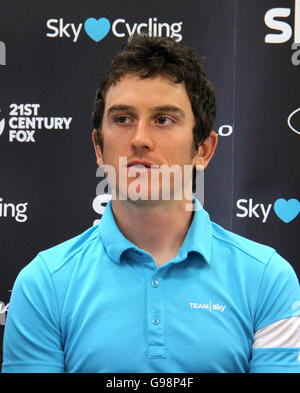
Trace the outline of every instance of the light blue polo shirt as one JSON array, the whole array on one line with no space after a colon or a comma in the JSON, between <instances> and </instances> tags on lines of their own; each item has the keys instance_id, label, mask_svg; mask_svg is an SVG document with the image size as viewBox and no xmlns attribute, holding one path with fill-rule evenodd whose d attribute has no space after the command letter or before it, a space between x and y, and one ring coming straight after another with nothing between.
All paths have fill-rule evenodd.
<instances>
[{"instance_id":1,"label":"light blue polo shirt","mask_svg":"<svg viewBox=\"0 0 300 393\"><path fill-rule=\"evenodd\" d=\"M92 227L77 237L40 253L19 274L13 288L4 336L4 353L3 372L62 372L139 373L262 372L299 372L299 326L300 295L298 280L291 266L271 248L246 239L224 229L211 221L204 208L196 211L184 242L176 257L158 268L150 254L140 249L125 238L116 225L109 202L99 225Z\"/></svg>"}]
</instances>

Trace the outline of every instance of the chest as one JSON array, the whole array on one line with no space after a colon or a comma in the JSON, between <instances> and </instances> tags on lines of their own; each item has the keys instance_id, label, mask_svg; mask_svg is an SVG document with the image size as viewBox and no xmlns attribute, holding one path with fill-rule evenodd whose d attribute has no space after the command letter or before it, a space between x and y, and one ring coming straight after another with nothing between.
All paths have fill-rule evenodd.
<instances>
[{"instance_id":1,"label":"chest","mask_svg":"<svg viewBox=\"0 0 300 393\"><path fill-rule=\"evenodd\" d=\"M207 280L203 281L200 274L198 278L190 276L189 272L185 271L176 278L161 274L157 270L143 278L135 271L117 278L113 275L108 279L98 281L88 288L84 287L67 300L68 304L64 317L63 340L67 370L78 372L237 372L247 370L251 354L252 340L252 324L251 315L246 312L247 304L242 295L236 299L230 289Z\"/></svg>"}]
</instances>

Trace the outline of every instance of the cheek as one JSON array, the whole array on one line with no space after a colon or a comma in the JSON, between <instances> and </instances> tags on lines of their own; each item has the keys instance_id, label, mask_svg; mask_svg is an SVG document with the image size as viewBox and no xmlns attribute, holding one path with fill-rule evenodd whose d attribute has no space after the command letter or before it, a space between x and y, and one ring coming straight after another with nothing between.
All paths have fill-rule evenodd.
<instances>
[{"instance_id":1,"label":"cheek","mask_svg":"<svg viewBox=\"0 0 300 393\"><path fill-rule=\"evenodd\" d=\"M196 152L194 144L192 141L185 140L178 144L176 149L169 150L172 155L173 159L179 163L183 164L187 164L191 163L194 157Z\"/></svg>"},{"instance_id":2,"label":"cheek","mask_svg":"<svg viewBox=\"0 0 300 393\"><path fill-rule=\"evenodd\" d=\"M122 157L127 157L127 148L126 144L122 140L122 138L112 138L108 136L104 137L103 159L103 160L105 164L109 164L113 166L117 169L119 165L119 158Z\"/></svg>"}]
</instances>

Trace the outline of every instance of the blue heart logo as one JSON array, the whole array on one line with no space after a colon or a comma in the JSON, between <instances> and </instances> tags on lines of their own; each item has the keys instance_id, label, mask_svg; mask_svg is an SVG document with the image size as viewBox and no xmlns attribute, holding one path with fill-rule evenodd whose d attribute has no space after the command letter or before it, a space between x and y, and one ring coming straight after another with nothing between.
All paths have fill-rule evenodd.
<instances>
[{"instance_id":1,"label":"blue heart logo","mask_svg":"<svg viewBox=\"0 0 300 393\"><path fill-rule=\"evenodd\" d=\"M106 18L105 17L98 19L98 20L94 18L89 18L85 21L84 26L86 32L88 36L96 42L98 42L102 40L108 33L110 29L110 21Z\"/></svg>"},{"instance_id":2,"label":"blue heart logo","mask_svg":"<svg viewBox=\"0 0 300 393\"><path fill-rule=\"evenodd\" d=\"M288 201L282 198L279 199L274 202L274 209L276 214L280 219L286 223L288 223L292 221L292 220L296 218L300 211L300 202L296 199L292 199L288 200Z\"/></svg>"}]
</instances>

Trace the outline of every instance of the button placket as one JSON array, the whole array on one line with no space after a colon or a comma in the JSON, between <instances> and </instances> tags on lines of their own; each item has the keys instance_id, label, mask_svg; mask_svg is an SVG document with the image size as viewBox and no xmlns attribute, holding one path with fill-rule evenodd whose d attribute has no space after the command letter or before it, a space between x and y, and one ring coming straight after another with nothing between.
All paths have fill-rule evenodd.
<instances>
[{"instance_id":1,"label":"button placket","mask_svg":"<svg viewBox=\"0 0 300 393\"><path fill-rule=\"evenodd\" d=\"M165 357L164 335L163 322L164 315L163 314L163 303L162 282L159 277L152 277L152 279L148 285L147 297L148 305L147 325L148 329L148 358L155 358L160 359Z\"/></svg>"}]
</instances>

